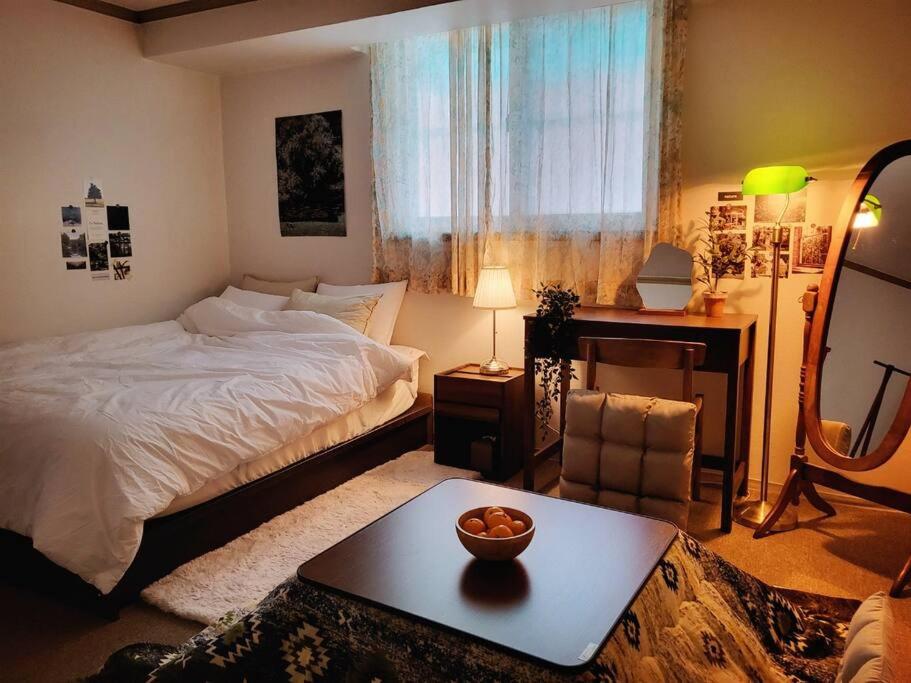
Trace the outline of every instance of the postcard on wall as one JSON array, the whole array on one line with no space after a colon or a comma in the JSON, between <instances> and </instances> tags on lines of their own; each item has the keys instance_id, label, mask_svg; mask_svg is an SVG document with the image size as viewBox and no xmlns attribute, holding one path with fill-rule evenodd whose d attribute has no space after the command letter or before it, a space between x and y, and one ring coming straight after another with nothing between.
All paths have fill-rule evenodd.
<instances>
[{"instance_id":1,"label":"postcard on wall","mask_svg":"<svg viewBox=\"0 0 911 683\"><path fill-rule=\"evenodd\" d=\"M104 207L104 202L102 188L102 183L100 179L92 177L87 177L84 182L84 190L83 197L86 207Z\"/></svg>"},{"instance_id":2,"label":"postcard on wall","mask_svg":"<svg viewBox=\"0 0 911 683\"><path fill-rule=\"evenodd\" d=\"M89 259L89 265L92 272L109 271L108 242L104 242L91 243L88 245Z\"/></svg>"},{"instance_id":3,"label":"postcard on wall","mask_svg":"<svg viewBox=\"0 0 911 683\"><path fill-rule=\"evenodd\" d=\"M87 261L83 259L83 260L72 259L66 261L66 271L83 271L87 269Z\"/></svg>"},{"instance_id":4,"label":"postcard on wall","mask_svg":"<svg viewBox=\"0 0 911 683\"><path fill-rule=\"evenodd\" d=\"M106 208L107 225L109 230L130 230L129 209L127 206L113 205L108 205Z\"/></svg>"},{"instance_id":5,"label":"postcard on wall","mask_svg":"<svg viewBox=\"0 0 911 683\"><path fill-rule=\"evenodd\" d=\"M61 256L66 259L79 257L83 258L87 257L86 235L82 225L80 207L66 206L61 208L62 227L60 232L61 246Z\"/></svg>"},{"instance_id":6,"label":"postcard on wall","mask_svg":"<svg viewBox=\"0 0 911 683\"><path fill-rule=\"evenodd\" d=\"M745 232L728 232L716 235L717 246L723 257L727 257L728 255L745 254L747 246L747 240ZM741 260L737 264L738 258L731 258L733 264L729 270L719 277L730 279L744 279L745 265L745 260Z\"/></svg>"},{"instance_id":7,"label":"postcard on wall","mask_svg":"<svg viewBox=\"0 0 911 683\"><path fill-rule=\"evenodd\" d=\"M86 229L89 243L100 242L105 242L108 240L107 219L104 207L92 207L86 204L84 215Z\"/></svg>"},{"instance_id":8,"label":"postcard on wall","mask_svg":"<svg viewBox=\"0 0 911 683\"><path fill-rule=\"evenodd\" d=\"M773 226L755 226L753 230L753 247L758 248L759 250L772 252L772 238ZM781 231L781 236L782 240L781 247L781 252L786 252L790 251L791 239L791 226L782 226Z\"/></svg>"},{"instance_id":9,"label":"postcard on wall","mask_svg":"<svg viewBox=\"0 0 911 683\"><path fill-rule=\"evenodd\" d=\"M754 213L754 223L774 223L780 219L780 223L803 223L806 219L807 192L805 188L799 192L788 195L781 194L771 195L757 195L755 200ZM785 210L782 216L783 209Z\"/></svg>"},{"instance_id":10,"label":"postcard on wall","mask_svg":"<svg viewBox=\"0 0 911 683\"><path fill-rule=\"evenodd\" d=\"M751 272L752 277L771 277L772 273L772 253L764 252L755 255L752 261ZM790 254L781 253L780 257L779 266L779 279L789 277L788 273L790 258Z\"/></svg>"},{"instance_id":11,"label":"postcard on wall","mask_svg":"<svg viewBox=\"0 0 911 683\"><path fill-rule=\"evenodd\" d=\"M110 254L112 258L132 257L131 233L126 231L108 232L110 247Z\"/></svg>"},{"instance_id":12,"label":"postcard on wall","mask_svg":"<svg viewBox=\"0 0 911 683\"><path fill-rule=\"evenodd\" d=\"M344 171L341 109L327 112L276 118L275 127L279 221L281 236L346 236Z\"/></svg>"},{"instance_id":13,"label":"postcard on wall","mask_svg":"<svg viewBox=\"0 0 911 683\"><path fill-rule=\"evenodd\" d=\"M112 266L114 274L114 280L128 280L132 279L132 273L129 261L121 259L112 259Z\"/></svg>"},{"instance_id":14,"label":"postcard on wall","mask_svg":"<svg viewBox=\"0 0 911 683\"><path fill-rule=\"evenodd\" d=\"M726 201L743 201L743 196L742 191L720 191L716 194L719 202Z\"/></svg>"},{"instance_id":15,"label":"postcard on wall","mask_svg":"<svg viewBox=\"0 0 911 683\"><path fill-rule=\"evenodd\" d=\"M709 220L711 229L720 231L745 230L746 226L747 208L745 204L738 205L730 204L725 205L711 206L709 212Z\"/></svg>"},{"instance_id":16,"label":"postcard on wall","mask_svg":"<svg viewBox=\"0 0 911 683\"><path fill-rule=\"evenodd\" d=\"M794 274L821 274L823 270L831 241L832 227L812 224L796 231L795 240L795 249Z\"/></svg>"}]
</instances>

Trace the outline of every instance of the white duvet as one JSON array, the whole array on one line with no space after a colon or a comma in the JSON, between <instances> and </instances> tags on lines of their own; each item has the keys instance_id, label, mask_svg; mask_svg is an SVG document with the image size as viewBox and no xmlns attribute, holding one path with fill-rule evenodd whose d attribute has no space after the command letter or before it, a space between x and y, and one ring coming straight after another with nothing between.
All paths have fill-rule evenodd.
<instances>
[{"instance_id":1,"label":"white duvet","mask_svg":"<svg viewBox=\"0 0 911 683\"><path fill-rule=\"evenodd\" d=\"M211 297L189 308L181 320L42 340L0 348L0 526L30 537L38 551L107 593L114 587L131 563L140 544L143 521L166 509L173 499L190 493L248 460L253 460L365 404L409 371L412 361L325 315L298 311L265 312Z\"/></svg>"}]
</instances>

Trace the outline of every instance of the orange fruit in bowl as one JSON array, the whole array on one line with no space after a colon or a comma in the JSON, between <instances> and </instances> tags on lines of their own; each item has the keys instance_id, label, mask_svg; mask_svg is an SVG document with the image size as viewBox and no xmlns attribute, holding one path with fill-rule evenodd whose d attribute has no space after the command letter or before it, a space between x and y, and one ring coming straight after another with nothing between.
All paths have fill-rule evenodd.
<instances>
[{"instance_id":1,"label":"orange fruit in bowl","mask_svg":"<svg viewBox=\"0 0 911 683\"><path fill-rule=\"evenodd\" d=\"M524 522L520 520L512 520L508 525L509 529L512 531L513 535L518 535L526 531L526 526Z\"/></svg>"},{"instance_id":2,"label":"orange fruit in bowl","mask_svg":"<svg viewBox=\"0 0 911 683\"><path fill-rule=\"evenodd\" d=\"M498 511L486 516L485 522L486 522L488 528L492 530L494 528L501 525L508 526L512 520L504 511Z\"/></svg>"},{"instance_id":3,"label":"orange fruit in bowl","mask_svg":"<svg viewBox=\"0 0 911 683\"><path fill-rule=\"evenodd\" d=\"M463 529L467 532L476 535L486 531L487 528L484 522L478 518L470 518L463 523Z\"/></svg>"},{"instance_id":4,"label":"orange fruit in bowl","mask_svg":"<svg viewBox=\"0 0 911 683\"><path fill-rule=\"evenodd\" d=\"M491 506L486 509L483 514L483 519L486 525L489 517L493 514L498 513L504 513L501 507L495 506Z\"/></svg>"},{"instance_id":5,"label":"orange fruit in bowl","mask_svg":"<svg viewBox=\"0 0 911 683\"><path fill-rule=\"evenodd\" d=\"M512 530L505 524L500 524L492 527L488 535L493 538L508 538L514 535Z\"/></svg>"}]
</instances>

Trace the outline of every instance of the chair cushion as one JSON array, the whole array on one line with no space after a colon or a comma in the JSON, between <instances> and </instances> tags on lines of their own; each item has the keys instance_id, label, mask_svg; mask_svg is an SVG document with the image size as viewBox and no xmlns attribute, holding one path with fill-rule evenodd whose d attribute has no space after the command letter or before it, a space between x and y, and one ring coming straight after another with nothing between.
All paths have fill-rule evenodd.
<instances>
[{"instance_id":1,"label":"chair cushion","mask_svg":"<svg viewBox=\"0 0 911 683\"><path fill-rule=\"evenodd\" d=\"M889 645L889 639L892 629L892 621L888 598L884 592L878 592L866 599L860 606L851 621L846 639L844 655L839 667L836 683L862 683L893 681Z\"/></svg>"},{"instance_id":2,"label":"chair cushion","mask_svg":"<svg viewBox=\"0 0 911 683\"><path fill-rule=\"evenodd\" d=\"M685 528L690 503L690 482L694 445L696 408L693 404L656 398L580 390L572 390L567 397L562 469L560 483L560 496L661 518Z\"/></svg>"}]
</instances>

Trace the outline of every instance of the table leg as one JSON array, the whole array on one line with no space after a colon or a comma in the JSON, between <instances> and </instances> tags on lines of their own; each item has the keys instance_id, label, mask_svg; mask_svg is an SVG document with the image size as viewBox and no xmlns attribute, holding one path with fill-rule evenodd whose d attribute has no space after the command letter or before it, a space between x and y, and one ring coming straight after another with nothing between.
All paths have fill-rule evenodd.
<instances>
[{"instance_id":1,"label":"table leg","mask_svg":"<svg viewBox=\"0 0 911 683\"><path fill-rule=\"evenodd\" d=\"M738 496L745 496L749 494L749 467L751 447L751 431L753 396L753 375L754 367L752 355L744 362L743 373L743 396L741 402L741 417L740 446L738 456L745 464L745 475L738 490Z\"/></svg>"},{"instance_id":2,"label":"table leg","mask_svg":"<svg viewBox=\"0 0 911 683\"><path fill-rule=\"evenodd\" d=\"M726 533L730 532L732 528L734 493L734 480L737 461L740 448L738 426L743 390L742 383L742 375L743 365L734 370L727 373L724 452L722 474L721 530Z\"/></svg>"}]
</instances>

